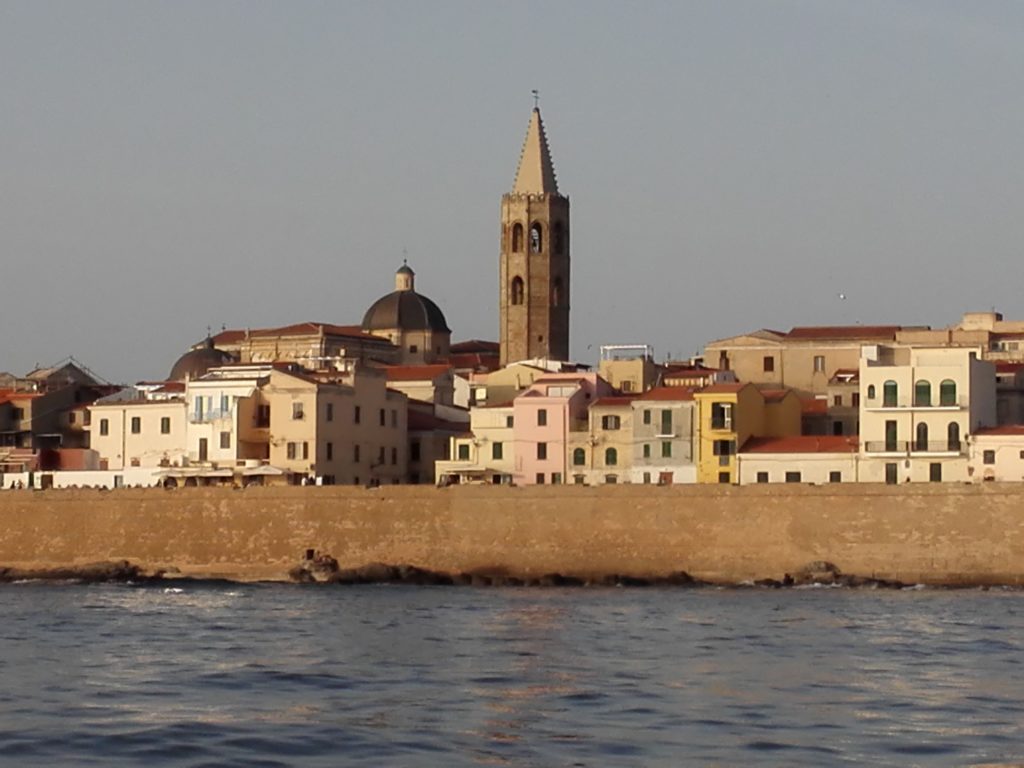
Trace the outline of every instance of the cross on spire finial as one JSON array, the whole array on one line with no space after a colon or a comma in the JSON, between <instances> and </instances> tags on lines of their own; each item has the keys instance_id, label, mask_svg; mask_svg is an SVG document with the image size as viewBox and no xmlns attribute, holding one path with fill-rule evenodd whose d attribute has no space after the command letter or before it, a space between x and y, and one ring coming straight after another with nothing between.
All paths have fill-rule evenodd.
<instances>
[{"instance_id":1,"label":"cross on spire finial","mask_svg":"<svg viewBox=\"0 0 1024 768\"><path fill-rule=\"evenodd\" d=\"M407 250L404 246L402 250L403 256L403 265L407 265Z\"/></svg>"},{"instance_id":2,"label":"cross on spire finial","mask_svg":"<svg viewBox=\"0 0 1024 768\"><path fill-rule=\"evenodd\" d=\"M534 100L534 109L539 109L539 90L533 88L531 92Z\"/></svg>"}]
</instances>

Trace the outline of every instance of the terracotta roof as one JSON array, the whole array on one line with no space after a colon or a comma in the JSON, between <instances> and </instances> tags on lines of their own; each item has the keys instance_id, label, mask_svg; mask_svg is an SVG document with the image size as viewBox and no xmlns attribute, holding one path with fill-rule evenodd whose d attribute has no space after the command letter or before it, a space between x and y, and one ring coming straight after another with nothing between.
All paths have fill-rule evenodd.
<instances>
[{"instance_id":1,"label":"terracotta roof","mask_svg":"<svg viewBox=\"0 0 1024 768\"><path fill-rule=\"evenodd\" d=\"M618 407L619 406L628 406L636 399L632 396L618 395L616 396L605 396L598 399L591 404L591 407L606 406Z\"/></svg>"},{"instance_id":2,"label":"terracotta roof","mask_svg":"<svg viewBox=\"0 0 1024 768\"><path fill-rule=\"evenodd\" d=\"M486 372L497 370L500 366L498 356L489 353L459 353L449 354L448 359L449 364L454 368L461 369L475 369L478 371L482 370Z\"/></svg>"},{"instance_id":3,"label":"terracotta roof","mask_svg":"<svg viewBox=\"0 0 1024 768\"><path fill-rule=\"evenodd\" d=\"M425 364L421 365L407 365L383 366L388 381L412 381L431 380L451 371L451 367L446 364Z\"/></svg>"},{"instance_id":4,"label":"terracotta roof","mask_svg":"<svg viewBox=\"0 0 1024 768\"><path fill-rule=\"evenodd\" d=\"M651 401L686 401L693 400L694 389L687 387L669 387L657 387L647 391L637 397L636 400Z\"/></svg>"},{"instance_id":5,"label":"terracotta roof","mask_svg":"<svg viewBox=\"0 0 1024 768\"><path fill-rule=\"evenodd\" d=\"M476 406L483 408L509 408L514 406L514 400L508 400L497 403L489 403L485 405L481 406Z\"/></svg>"},{"instance_id":6,"label":"terracotta roof","mask_svg":"<svg viewBox=\"0 0 1024 768\"><path fill-rule=\"evenodd\" d=\"M828 410L828 403L826 399L820 398L805 398L801 400L801 412L805 414L826 414Z\"/></svg>"},{"instance_id":7,"label":"terracotta roof","mask_svg":"<svg viewBox=\"0 0 1024 768\"><path fill-rule=\"evenodd\" d=\"M995 363L996 371L1000 373L1015 373L1023 369L1024 369L1024 363L1020 362L1000 361Z\"/></svg>"},{"instance_id":8,"label":"terracotta roof","mask_svg":"<svg viewBox=\"0 0 1024 768\"><path fill-rule=\"evenodd\" d=\"M757 437L749 439L739 453L855 453L858 449L858 441L857 437L837 436L793 436L773 438Z\"/></svg>"},{"instance_id":9,"label":"terracotta roof","mask_svg":"<svg viewBox=\"0 0 1024 768\"><path fill-rule=\"evenodd\" d=\"M166 393L175 392L185 392L186 387L184 382L169 382L157 388L154 392Z\"/></svg>"},{"instance_id":10,"label":"terracotta roof","mask_svg":"<svg viewBox=\"0 0 1024 768\"><path fill-rule=\"evenodd\" d=\"M823 326L795 327L783 336L789 339L825 340L887 339L894 340L897 332L903 330L903 326L893 325L856 325L852 326Z\"/></svg>"},{"instance_id":11,"label":"terracotta roof","mask_svg":"<svg viewBox=\"0 0 1024 768\"><path fill-rule=\"evenodd\" d=\"M778 402L784 399L789 394L790 390L786 389L767 388L765 389L761 389L760 391L766 402Z\"/></svg>"},{"instance_id":12,"label":"terracotta roof","mask_svg":"<svg viewBox=\"0 0 1024 768\"><path fill-rule=\"evenodd\" d=\"M1013 425L1005 425L996 427L976 428L973 433L976 436L988 435L997 436L1001 435L1008 436L1019 435L1024 436L1024 425L1015 424Z\"/></svg>"}]
</instances>

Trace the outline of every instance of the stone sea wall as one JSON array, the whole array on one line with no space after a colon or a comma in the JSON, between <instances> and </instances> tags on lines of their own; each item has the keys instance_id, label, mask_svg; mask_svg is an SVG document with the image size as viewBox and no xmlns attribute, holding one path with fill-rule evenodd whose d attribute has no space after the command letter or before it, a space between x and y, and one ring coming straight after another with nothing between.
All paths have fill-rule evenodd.
<instances>
[{"instance_id":1,"label":"stone sea wall","mask_svg":"<svg viewBox=\"0 0 1024 768\"><path fill-rule=\"evenodd\" d=\"M441 571L502 573L531 576L553 572L591 577L614 573L647 577L683 570L706 581L727 582L781 577L815 561L830 561L849 574L914 583L953 584L1024 584L1024 485L837 485L750 486L462 487L446 488L396 486L372 490L346 487L215 488L19 491L0 491L0 566L40 568L124 559L151 569L171 566L186 575L248 579L283 579L309 548L328 553L348 568L371 562L404 563Z\"/></svg>"}]
</instances>

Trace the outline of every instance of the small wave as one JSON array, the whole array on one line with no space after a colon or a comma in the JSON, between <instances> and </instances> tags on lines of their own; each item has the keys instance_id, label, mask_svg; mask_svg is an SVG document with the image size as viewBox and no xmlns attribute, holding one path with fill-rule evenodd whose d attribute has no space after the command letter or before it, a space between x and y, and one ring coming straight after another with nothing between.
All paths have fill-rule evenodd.
<instances>
[{"instance_id":1,"label":"small wave","mask_svg":"<svg viewBox=\"0 0 1024 768\"><path fill-rule=\"evenodd\" d=\"M166 594L180 594L184 592L184 589L177 587L165 587L162 591Z\"/></svg>"}]
</instances>

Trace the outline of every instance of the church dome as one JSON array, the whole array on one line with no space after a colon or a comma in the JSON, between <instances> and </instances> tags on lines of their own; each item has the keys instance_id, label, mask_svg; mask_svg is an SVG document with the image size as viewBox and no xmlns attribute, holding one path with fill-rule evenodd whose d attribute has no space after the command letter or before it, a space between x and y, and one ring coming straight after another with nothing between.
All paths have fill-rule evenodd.
<instances>
[{"instance_id":1,"label":"church dome","mask_svg":"<svg viewBox=\"0 0 1024 768\"><path fill-rule=\"evenodd\" d=\"M445 333L450 333L444 314L434 301L416 292L414 286L414 272L406 263L396 273L396 290L382 297L372 304L364 316L362 323L363 330L369 332L396 329L403 331L427 331Z\"/></svg>"},{"instance_id":2,"label":"church dome","mask_svg":"<svg viewBox=\"0 0 1024 768\"><path fill-rule=\"evenodd\" d=\"M181 356L174 364L167 380L176 381L181 381L187 378L194 379L204 375L212 368L234 362L234 358L228 353L215 347L212 339L208 336L202 347L190 350Z\"/></svg>"}]
</instances>

